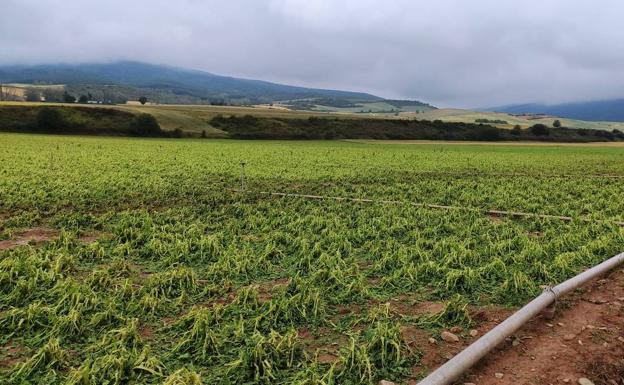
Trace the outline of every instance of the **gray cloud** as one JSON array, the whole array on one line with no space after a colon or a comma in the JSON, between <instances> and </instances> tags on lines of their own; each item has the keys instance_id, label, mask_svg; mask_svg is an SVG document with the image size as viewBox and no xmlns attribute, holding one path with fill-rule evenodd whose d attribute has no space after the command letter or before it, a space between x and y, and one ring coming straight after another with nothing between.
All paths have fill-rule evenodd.
<instances>
[{"instance_id":1,"label":"gray cloud","mask_svg":"<svg viewBox=\"0 0 624 385\"><path fill-rule=\"evenodd\" d=\"M262 79L299 85L365 91L388 97L414 98L445 106L488 106L525 102L556 102L624 97L624 30L621 26L624 4L619 0L602 0L591 3L581 0L435 0L230 0L226 2L213 0L113 0L94 2L67 0L2 0L0 7L0 58L1 64L104 61L130 59L201 69L220 74Z\"/></svg>"}]
</instances>

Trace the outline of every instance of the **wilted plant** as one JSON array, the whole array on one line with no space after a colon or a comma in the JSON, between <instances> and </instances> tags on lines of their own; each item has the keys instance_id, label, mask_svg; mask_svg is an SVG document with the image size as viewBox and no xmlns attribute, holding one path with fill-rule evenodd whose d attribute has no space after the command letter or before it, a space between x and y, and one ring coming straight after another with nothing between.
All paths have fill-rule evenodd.
<instances>
[{"instance_id":1,"label":"wilted plant","mask_svg":"<svg viewBox=\"0 0 624 385\"><path fill-rule=\"evenodd\" d=\"M202 382L200 374L186 368L181 368L183 369L179 369L167 377L162 385L202 385Z\"/></svg>"},{"instance_id":2,"label":"wilted plant","mask_svg":"<svg viewBox=\"0 0 624 385\"><path fill-rule=\"evenodd\" d=\"M66 366L68 363L69 356L67 352L61 348L60 344L58 339L51 339L30 358L26 361L17 365L11 375L11 379L16 380L25 380L29 378L37 372L48 370L60 369Z\"/></svg>"}]
</instances>

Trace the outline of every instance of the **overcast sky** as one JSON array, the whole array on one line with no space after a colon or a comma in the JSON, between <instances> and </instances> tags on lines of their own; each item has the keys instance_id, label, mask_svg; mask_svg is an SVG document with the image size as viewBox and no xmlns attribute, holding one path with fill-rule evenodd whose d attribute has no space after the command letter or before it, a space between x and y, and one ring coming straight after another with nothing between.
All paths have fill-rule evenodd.
<instances>
[{"instance_id":1,"label":"overcast sky","mask_svg":"<svg viewBox=\"0 0 624 385\"><path fill-rule=\"evenodd\" d=\"M364 91L387 97L420 99L440 106L480 107L527 102L556 102L624 97L624 0L229 0L0 0L0 64L78 62L95 62L125 59L181 66L227 75L260 79L305 86Z\"/></svg>"}]
</instances>

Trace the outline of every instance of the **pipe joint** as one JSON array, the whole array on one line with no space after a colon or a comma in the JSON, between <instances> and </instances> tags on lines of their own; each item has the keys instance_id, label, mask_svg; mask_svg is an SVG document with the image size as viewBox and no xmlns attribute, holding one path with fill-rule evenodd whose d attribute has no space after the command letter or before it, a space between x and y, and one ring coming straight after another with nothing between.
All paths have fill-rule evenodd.
<instances>
[{"instance_id":1,"label":"pipe joint","mask_svg":"<svg viewBox=\"0 0 624 385\"><path fill-rule=\"evenodd\" d=\"M544 289L542 293L542 294L546 294L551 293L555 301L556 300L561 296L561 294L557 289L556 287L549 286L545 288Z\"/></svg>"}]
</instances>

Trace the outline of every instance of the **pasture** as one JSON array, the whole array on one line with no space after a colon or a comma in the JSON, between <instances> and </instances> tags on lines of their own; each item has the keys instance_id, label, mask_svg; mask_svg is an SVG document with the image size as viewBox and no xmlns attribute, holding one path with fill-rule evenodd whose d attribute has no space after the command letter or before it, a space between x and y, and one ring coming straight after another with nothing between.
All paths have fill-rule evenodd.
<instances>
[{"instance_id":1,"label":"pasture","mask_svg":"<svg viewBox=\"0 0 624 385\"><path fill-rule=\"evenodd\" d=\"M435 120L438 119L447 122L452 122L475 123L478 119L497 120L506 121L506 124L493 124L498 127L511 129L517 125L522 128L526 128L538 124L543 124L547 126L552 126L554 120L559 120L564 127L572 128L585 129L604 130L611 131L615 129L622 131L624 128L624 123L620 122L594 122L540 115L525 115L527 116L511 115L506 113L484 112L461 109L442 108L435 110L429 110L415 116L419 119Z\"/></svg>"}]
</instances>

